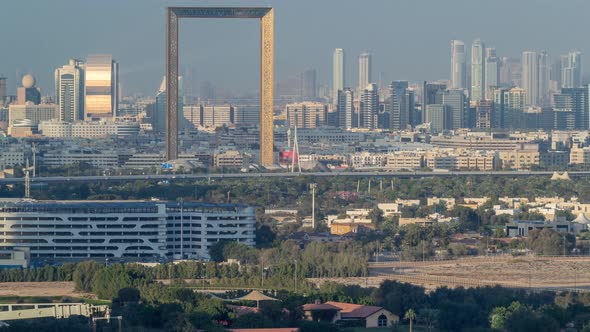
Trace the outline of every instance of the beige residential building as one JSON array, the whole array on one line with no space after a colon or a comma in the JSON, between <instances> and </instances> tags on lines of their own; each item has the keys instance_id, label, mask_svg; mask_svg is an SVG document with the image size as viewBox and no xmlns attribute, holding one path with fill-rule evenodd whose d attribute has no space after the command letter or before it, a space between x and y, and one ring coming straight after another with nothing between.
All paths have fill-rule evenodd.
<instances>
[{"instance_id":1,"label":"beige residential building","mask_svg":"<svg viewBox=\"0 0 590 332\"><path fill-rule=\"evenodd\" d=\"M304 102L302 103L286 104L286 114L289 127L293 128L297 125L297 128L317 128L326 125L327 105L321 103L311 102Z\"/></svg>"},{"instance_id":2,"label":"beige residential building","mask_svg":"<svg viewBox=\"0 0 590 332\"><path fill-rule=\"evenodd\" d=\"M372 167L382 167L386 162L388 156L384 154L378 154L366 152L361 152L359 153L351 154L349 163L351 167L355 168Z\"/></svg>"},{"instance_id":3,"label":"beige residential building","mask_svg":"<svg viewBox=\"0 0 590 332\"><path fill-rule=\"evenodd\" d=\"M540 166L540 153L538 149L538 145L523 145L519 148L512 151L500 151L499 154L500 161L503 168L516 169L520 170L529 169L533 166Z\"/></svg>"},{"instance_id":4,"label":"beige residential building","mask_svg":"<svg viewBox=\"0 0 590 332\"><path fill-rule=\"evenodd\" d=\"M214 154L213 161L213 166L220 168L241 168L244 163L244 159L242 154L238 151L230 150L232 151L228 151Z\"/></svg>"},{"instance_id":5,"label":"beige residential building","mask_svg":"<svg viewBox=\"0 0 590 332\"><path fill-rule=\"evenodd\" d=\"M446 169L453 170L470 169L486 171L494 170L497 162L496 154L492 152L460 150L456 151L444 150L445 151L437 150L433 150L426 154L425 160L426 162L426 166L432 169Z\"/></svg>"},{"instance_id":6,"label":"beige residential building","mask_svg":"<svg viewBox=\"0 0 590 332\"><path fill-rule=\"evenodd\" d=\"M424 166L424 153L412 151L399 151L392 153L388 154L386 159L385 168L393 170L418 170Z\"/></svg>"},{"instance_id":7,"label":"beige residential building","mask_svg":"<svg viewBox=\"0 0 590 332\"><path fill-rule=\"evenodd\" d=\"M573 165L581 165L590 163L590 147L584 147L582 148L575 146L571 148L570 154L570 158L569 163Z\"/></svg>"}]
</instances>

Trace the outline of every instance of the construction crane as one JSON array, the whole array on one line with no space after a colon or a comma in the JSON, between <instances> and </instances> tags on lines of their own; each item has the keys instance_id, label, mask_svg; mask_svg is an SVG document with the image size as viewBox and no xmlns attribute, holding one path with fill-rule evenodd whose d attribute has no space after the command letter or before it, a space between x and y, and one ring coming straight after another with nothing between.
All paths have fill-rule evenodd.
<instances>
[{"instance_id":1,"label":"construction crane","mask_svg":"<svg viewBox=\"0 0 590 332\"><path fill-rule=\"evenodd\" d=\"M33 163L33 177L36 177L36 155L38 151L36 144L33 141L31 151L32 151Z\"/></svg>"},{"instance_id":2,"label":"construction crane","mask_svg":"<svg viewBox=\"0 0 590 332\"><path fill-rule=\"evenodd\" d=\"M29 161L27 158L26 163L26 167L24 168L25 176L25 198L30 198L30 172Z\"/></svg>"}]
</instances>

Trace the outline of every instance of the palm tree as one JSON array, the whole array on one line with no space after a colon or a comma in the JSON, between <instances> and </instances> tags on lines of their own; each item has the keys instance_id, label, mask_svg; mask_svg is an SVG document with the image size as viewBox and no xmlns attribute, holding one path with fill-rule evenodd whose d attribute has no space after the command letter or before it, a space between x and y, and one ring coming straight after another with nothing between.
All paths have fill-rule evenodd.
<instances>
[{"instance_id":1,"label":"palm tree","mask_svg":"<svg viewBox=\"0 0 590 332\"><path fill-rule=\"evenodd\" d=\"M413 328L413 320L415 320L416 316L416 315L415 311L411 308L405 313L405 315L404 319L409 320L410 324L410 332L412 332Z\"/></svg>"}]
</instances>

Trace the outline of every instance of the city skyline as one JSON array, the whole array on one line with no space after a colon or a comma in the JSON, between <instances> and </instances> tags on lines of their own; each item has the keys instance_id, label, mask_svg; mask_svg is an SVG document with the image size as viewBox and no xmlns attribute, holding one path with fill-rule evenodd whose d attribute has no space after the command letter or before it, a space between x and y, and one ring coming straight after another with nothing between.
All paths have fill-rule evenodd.
<instances>
[{"instance_id":1,"label":"city skyline","mask_svg":"<svg viewBox=\"0 0 590 332\"><path fill-rule=\"evenodd\" d=\"M391 8L400 13L391 18L391 29L410 28L411 34L396 34L395 43L380 43L379 38L386 37L387 29L375 30L371 37L366 36L377 25L371 21L360 26L352 19L357 15L364 15L374 7L355 6L353 2L326 1L314 6L313 16L325 15L338 4L342 19L352 22L341 33L335 34L336 27L323 28L322 20L313 19L304 27L295 23L293 18L283 13L303 14L309 3L302 1L290 3L268 1L264 4L277 7L277 56L276 81L284 80L310 68L318 69L318 83L327 86L331 83L332 52L334 48L343 48L348 59L345 70L349 75L349 82L357 81L356 57L365 49L373 54L375 75L382 73L383 81L400 80L416 81L446 79L448 75L448 44L451 39L469 41L479 37L495 47L499 57L519 58L524 49L547 50L552 60L575 49L583 52L588 49L580 32L584 30L581 22L576 30L577 17L568 17L567 24L536 25L534 29L523 24L531 14L524 10L531 2L509 3L516 13L500 12L501 4L472 4L461 1L452 1L441 4L433 2L427 6L428 24L416 24L413 9L424 5L408 3L391 4L383 2L377 4L382 10L371 12L378 17ZM125 95L137 93L152 95L156 90L164 68L164 6L188 4L186 1L144 1L138 10L151 24L122 29L137 1L122 3L110 1L82 5L79 16L72 18L76 22L89 21L69 39L59 40L48 38L64 25L57 23L65 7L72 6L72 1L65 0L57 3L39 5L41 12L56 14L50 25L43 17L35 18L45 27L42 35L25 27L7 38L15 46L7 50L5 59L0 65L0 76L8 77L9 93L13 94L17 83L16 74L31 73L37 77L39 86L47 93L53 90L53 71L71 58L81 58L87 54L100 53L112 54L121 64L121 80ZM198 41L186 46L181 55L187 72L193 70L198 81L209 80L214 84L232 90L253 92L257 84L256 48L248 47L240 38L256 31L256 24L238 21L221 30L217 20L212 21L188 26L180 37ZM558 23L566 20L553 14L559 3L552 1L535 2L535 19ZM476 7L487 13L484 22L491 22L492 17L500 15L512 24L504 26L470 25L475 19L467 14ZM93 20L99 19L85 13L99 13L114 12L112 24L102 29L91 28ZM203 1L203 5L260 5L260 1L235 1L223 2ZM23 20L23 16L0 14L0 19L12 26ZM20 2L8 1L6 13L25 13ZM33 49L43 46L45 55L41 58ZM590 5L576 1L570 1L581 9ZM462 5L458 14L451 12L451 8ZM335 35L328 43L323 41L327 34ZM520 34L512 36L510 29L520 30ZM460 22L456 18L462 13L465 18ZM204 32L210 33L211 38L205 38ZM566 34L572 38L559 38ZM436 31L427 28L437 27Z\"/></svg>"}]
</instances>

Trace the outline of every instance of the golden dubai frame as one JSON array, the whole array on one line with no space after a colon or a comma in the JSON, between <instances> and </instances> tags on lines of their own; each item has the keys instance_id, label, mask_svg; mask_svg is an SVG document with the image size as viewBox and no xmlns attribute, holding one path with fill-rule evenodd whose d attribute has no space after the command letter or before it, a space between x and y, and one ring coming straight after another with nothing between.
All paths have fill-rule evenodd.
<instances>
[{"instance_id":1,"label":"golden dubai frame","mask_svg":"<svg viewBox=\"0 0 590 332\"><path fill-rule=\"evenodd\" d=\"M178 85L179 65L178 22L180 18L259 18L261 22L261 48L260 127L260 165L265 166L272 166L274 161L273 154L273 95L274 51L274 15L273 8L267 7L248 8L240 7L168 7L167 18L167 46L166 89L167 93L166 110L166 160L173 160L178 159Z\"/></svg>"}]
</instances>

